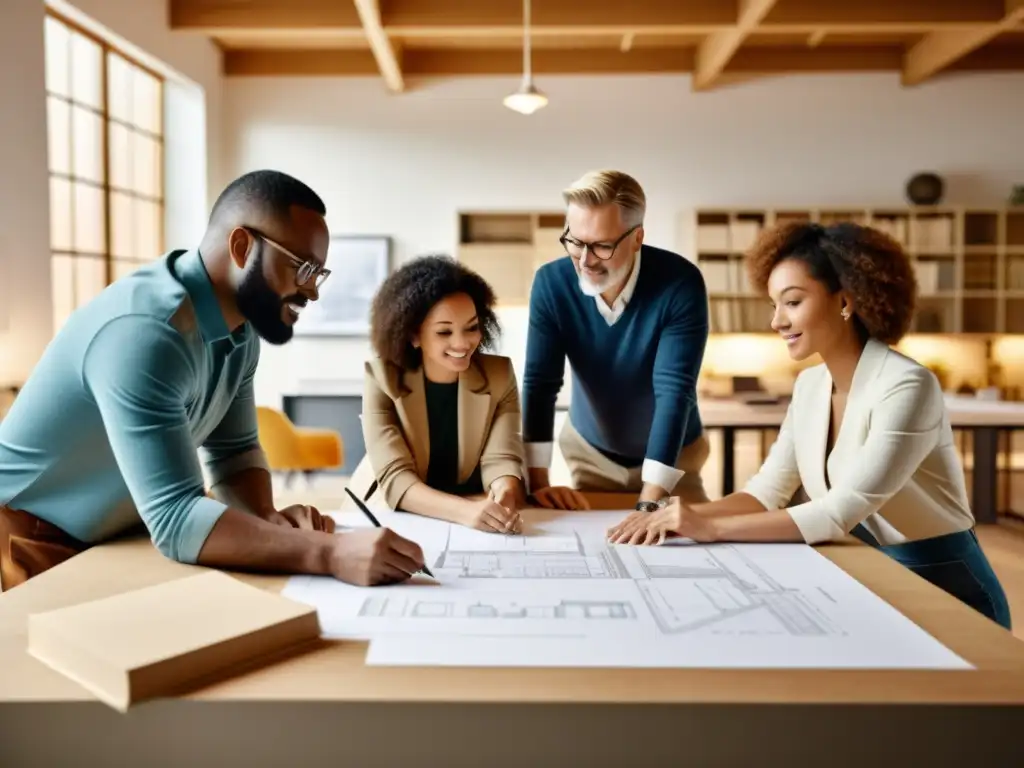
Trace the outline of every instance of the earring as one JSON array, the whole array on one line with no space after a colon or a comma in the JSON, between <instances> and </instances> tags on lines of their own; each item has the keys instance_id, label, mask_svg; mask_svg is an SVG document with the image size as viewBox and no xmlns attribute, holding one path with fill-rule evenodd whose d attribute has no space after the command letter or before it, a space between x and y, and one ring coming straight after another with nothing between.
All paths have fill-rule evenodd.
<instances>
[{"instance_id":1,"label":"earring","mask_svg":"<svg viewBox=\"0 0 1024 768\"><path fill-rule=\"evenodd\" d=\"M842 318L847 322L850 318L849 310L845 308L841 311Z\"/></svg>"}]
</instances>

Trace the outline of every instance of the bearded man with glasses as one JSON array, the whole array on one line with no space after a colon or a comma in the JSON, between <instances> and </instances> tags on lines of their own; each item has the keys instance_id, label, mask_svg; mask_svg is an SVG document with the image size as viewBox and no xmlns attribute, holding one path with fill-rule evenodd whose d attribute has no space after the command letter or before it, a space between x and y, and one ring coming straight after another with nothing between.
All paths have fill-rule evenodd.
<instances>
[{"instance_id":1,"label":"bearded man with glasses","mask_svg":"<svg viewBox=\"0 0 1024 768\"><path fill-rule=\"evenodd\" d=\"M637 181L625 173L609 170L588 173L565 190L566 225L560 240L566 255L539 268L532 283L523 389L524 437L531 495L542 506L557 508L586 508L581 491L637 493L636 515L657 509L671 494L695 503L707 500L700 473L710 453L697 406L696 386L709 332L707 292L699 267L675 253L643 244L646 197ZM552 487L549 482L556 402L563 383L566 359L573 371L570 413L557 440L571 476L571 487Z\"/></svg>"},{"instance_id":2,"label":"bearded man with glasses","mask_svg":"<svg viewBox=\"0 0 1024 768\"><path fill-rule=\"evenodd\" d=\"M334 521L307 504L275 509L267 462L259 443L253 384L262 339L275 345L288 342L304 305L318 298L318 288L330 273L325 266L329 237L322 200L302 182L277 171L257 171L242 176L226 188L215 203L205 235L197 249L176 250L116 282L73 315L53 339L0 427L0 590L7 591L96 544L143 523L159 552L181 562L231 569L329 575L357 585L401 582L424 566L420 547L387 529L371 528L334 536ZM207 494L199 456L200 450L212 487Z\"/></svg>"}]
</instances>

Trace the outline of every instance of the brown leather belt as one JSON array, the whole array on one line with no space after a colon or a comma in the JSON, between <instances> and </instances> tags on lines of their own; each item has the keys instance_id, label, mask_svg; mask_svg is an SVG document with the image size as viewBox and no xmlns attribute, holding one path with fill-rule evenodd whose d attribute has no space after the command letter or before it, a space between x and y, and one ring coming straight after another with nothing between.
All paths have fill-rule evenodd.
<instances>
[{"instance_id":1,"label":"brown leather belt","mask_svg":"<svg viewBox=\"0 0 1024 768\"><path fill-rule=\"evenodd\" d=\"M27 512L0 505L0 591L9 591L33 577L42 573L87 549L90 545L76 539L57 527Z\"/></svg>"}]
</instances>

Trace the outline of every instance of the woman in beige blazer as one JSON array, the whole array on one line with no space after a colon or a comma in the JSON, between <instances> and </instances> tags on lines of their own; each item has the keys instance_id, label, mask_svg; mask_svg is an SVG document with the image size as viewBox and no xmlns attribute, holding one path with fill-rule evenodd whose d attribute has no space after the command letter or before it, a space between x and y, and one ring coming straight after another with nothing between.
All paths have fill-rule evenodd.
<instances>
[{"instance_id":1,"label":"woman in beige blazer","mask_svg":"<svg viewBox=\"0 0 1024 768\"><path fill-rule=\"evenodd\" d=\"M675 499L649 516L632 515L608 533L615 542L655 543L673 535L708 541L817 543L838 540L851 533L1009 629L1011 622L1005 594L976 537L964 477L940 385L930 370L891 348L909 330L915 306L916 284L913 267L897 242L881 232L853 224L821 225L791 222L764 233L747 258L752 284L769 296L774 309L771 327L785 339L791 358L800 362L819 354L823 362L800 372L781 431L761 469L740 492L710 503L688 506ZM801 488L809 501L793 504L792 499Z\"/></svg>"},{"instance_id":2,"label":"woman in beige blazer","mask_svg":"<svg viewBox=\"0 0 1024 768\"><path fill-rule=\"evenodd\" d=\"M446 256L425 256L407 263L390 275L375 296L371 310L371 337L377 357L366 363L362 418L363 435L373 475L388 506L492 532L515 533L522 531L519 510L525 502L523 479L524 454L517 382L510 358L478 352L494 343L499 331L493 290L480 276Z\"/></svg>"}]
</instances>

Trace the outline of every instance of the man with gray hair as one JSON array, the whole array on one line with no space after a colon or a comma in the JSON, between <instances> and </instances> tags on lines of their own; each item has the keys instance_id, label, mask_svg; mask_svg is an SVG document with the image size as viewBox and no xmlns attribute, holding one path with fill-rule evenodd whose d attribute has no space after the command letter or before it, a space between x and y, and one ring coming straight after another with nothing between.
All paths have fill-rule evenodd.
<instances>
[{"instance_id":1,"label":"man with gray hair","mask_svg":"<svg viewBox=\"0 0 1024 768\"><path fill-rule=\"evenodd\" d=\"M670 494L692 503L707 501L700 474L709 452L697 406L696 384L709 332L707 294L700 268L681 256L643 243L646 200L641 186L631 176L613 169L589 172L565 190L566 224L560 240L567 256L544 265L536 273L531 292L523 396L524 430L531 493L540 505L556 508L579 508L587 505L578 491L637 492L637 512L653 511ZM570 412L559 437L559 446L570 471L572 488L552 487L549 482L556 399L563 384L566 358L573 372Z\"/></svg>"}]
</instances>

